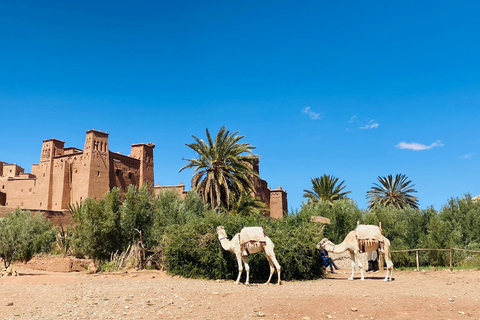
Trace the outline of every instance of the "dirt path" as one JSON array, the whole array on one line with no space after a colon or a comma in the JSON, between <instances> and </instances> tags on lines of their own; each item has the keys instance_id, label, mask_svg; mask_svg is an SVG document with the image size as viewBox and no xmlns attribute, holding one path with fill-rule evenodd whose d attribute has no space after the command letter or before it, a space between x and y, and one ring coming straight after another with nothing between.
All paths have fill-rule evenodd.
<instances>
[{"instance_id":1,"label":"dirt path","mask_svg":"<svg viewBox=\"0 0 480 320\"><path fill-rule=\"evenodd\" d=\"M20 277L0 278L0 319L266 319L469 319L480 319L480 271L476 270L450 272L442 271L415 272L394 271L395 281L384 283L382 273L368 274L365 281L348 281L349 271L344 271L321 280L284 282L282 286L256 284L250 285L234 285L232 281L213 281L184 279L170 276L158 271L132 271L125 273L90 275L79 273L57 273L24 269L20 271Z\"/></svg>"}]
</instances>

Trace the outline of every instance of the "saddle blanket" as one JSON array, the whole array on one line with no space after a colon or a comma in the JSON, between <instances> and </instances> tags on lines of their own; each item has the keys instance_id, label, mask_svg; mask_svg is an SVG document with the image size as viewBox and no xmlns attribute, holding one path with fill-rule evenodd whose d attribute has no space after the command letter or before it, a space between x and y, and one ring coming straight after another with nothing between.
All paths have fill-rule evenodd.
<instances>
[{"instance_id":1,"label":"saddle blanket","mask_svg":"<svg viewBox=\"0 0 480 320\"><path fill-rule=\"evenodd\" d=\"M358 225L355 230L356 232L356 236L358 240L373 240L380 241L384 240L382 235L381 230L378 226L372 225Z\"/></svg>"},{"instance_id":2,"label":"saddle blanket","mask_svg":"<svg viewBox=\"0 0 480 320\"><path fill-rule=\"evenodd\" d=\"M244 245L249 242L253 241L256 242L266 242L266 237L262 227L246 227L241 230L240 235L240 245Z\"/></svg>"}]
</instances>

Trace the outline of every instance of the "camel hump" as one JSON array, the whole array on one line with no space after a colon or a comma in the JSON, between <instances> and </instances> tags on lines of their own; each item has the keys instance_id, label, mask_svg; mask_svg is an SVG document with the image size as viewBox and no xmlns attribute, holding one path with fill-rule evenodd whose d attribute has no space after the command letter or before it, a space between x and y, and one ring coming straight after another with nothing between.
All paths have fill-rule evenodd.
<instances>
[{"instance_id":1,"label":"camel hump","mask_svg":"<svg viewBox=\"0 0 480 320\"><path fill-rule=\"evenodd\" d=\"M262 227L243 227L240 233L240 244L242 245L246 243L254 241L255 242L266 242L266 236Z\"/></svg>"},{"instance_id":2,"label":"camel hump","mask_svg":"<svg viewBox=\"0 0 480 320\"><path fill-rule=\"evenodd\" d=\"M360 240L372 240L383 241L383 237L381 231L381 230L378 226L372 225L357 225L356 229L355 230L357 239Z\"/></svg>"}]
</instances>

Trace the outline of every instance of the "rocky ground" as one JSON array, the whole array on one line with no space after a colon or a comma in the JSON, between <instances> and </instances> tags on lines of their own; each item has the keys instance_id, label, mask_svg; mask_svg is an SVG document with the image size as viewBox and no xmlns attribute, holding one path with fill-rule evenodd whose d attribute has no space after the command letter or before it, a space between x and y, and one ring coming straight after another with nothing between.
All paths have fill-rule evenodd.
<instances>
[{"instance_id":1,"label":"rocky ground","mask_svg":"<svg viewBox=\"0 0 480 320\"><path fill-rule=\"evenodd\" d=\"M266 319L476 319L480 319L480 270L456 271L429 271L425 272L405 271L395 271L393 282L383 282L383 273L369 273L363 282L359 280L348 281L349 271L343 270L327 278L314 281L287 281L280 286L259 284L245 285L234 285L233 281L195 280L169 276L159 271L130 271L126 273L115 273L90 275L83 272L64 273L26 269L18 269L20 276L0 278L0 319Z\"/></svg>"}]
</instances>

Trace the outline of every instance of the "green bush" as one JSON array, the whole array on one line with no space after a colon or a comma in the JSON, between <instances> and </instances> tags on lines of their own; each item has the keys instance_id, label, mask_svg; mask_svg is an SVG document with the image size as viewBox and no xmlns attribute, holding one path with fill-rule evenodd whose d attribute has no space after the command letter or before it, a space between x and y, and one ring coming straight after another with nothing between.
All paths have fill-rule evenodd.
<instances>
[{"instance_id":1,"label":"green bush","mask_svg":"<svg viewBox=\"0 0 480 320\"><path fill-rule=\"evenodd\" d=\"M155 254L156 265L165 269L170 273L186 277L219 278L229 279L236 278L238 270L234 253L223 251L216 233L216 227L223 225L230 239L245 226L262 226L275 245L275 254L282 268L282 279L313 279L321 276L324 270L315 246L325 236L335 243L341 243L347 234L354 229L359 220L364 224L382 225L382 232L390 241L392 250L424 248L474 248L480 241L480 202L474 202L468 194L460 199L451 199L438 213L432 206L424 210L408 208L400 209L390 206L362 211L351 199L341 199L331 204L322 200L317 203L304 203L301 208L280 220L264 217L257 214L245 215L210 210L196 192L190 191L183 200L175 190L166 191L155 197L145 185L140 189L130 185L122 200L118 188L106 194L102 200L88 199L72 213L75 223L72 240L76 254L87 255L98 260L107 260L113 256L122 254L131 244L139 242L141 233L145 251ZM269 276L268 262L264 254L260 253L248 257L252 278L265 279ZM420 265L445 266L449 264L449 255L438 250L419 254ZM392 258L396 267L416 267L415 253L393 253ZM478 256L455 252L454 259L458 264L475 265ZM331 219L331 224L325 226L310 222L311 216L321 216ZM38 244L32 243L32 249L25 251L31 252L37 250ZM6 230L2 236L9 235Z\"/></svg>"},{"instance_id":2,"label":"green bush","mask_svg":"<svg viewBox=\"0 0 480 320\"><path fill-rule=\"evenodd\" d=\"M30 211L22 211L18 208L11 214L7 215L4 219L0 219L0 257L3 258L5 269L13 262L17 260L29 260L35 254L41 252L50 252L52 243L55 241L56 229L52 227L50 221L44 219L40 213L36 213L33 217Z\"/></svg>"},{"instance_id":3,"label":"green bush","mask_svg":"<svg viewBox=\"0 0 480 320\"><path fill-rule=\"evenodd\" d=\"M121 226L121 214L120 210L121 204L118 189L115 188L111 191L106 193L104 197L98 202L91 198L86 199L72 214L75 225L72 238L76 254L89 256L94 259L101 260L107 260L114 252L122 252L125 248L125 243Z\"/></svg>"},{"instance_id":4,"label":"green bush","mask_svg":"<svg viewBox=\"0 0 480 320\"><path fill-rule=\"evenodd\" d=\"M184 224L171 225L164 229L161 246L164 250L167 269L170 273L187 277L198 277L212 279L224 278L228 279L237 278L238 268L234 253L223 250L216 234L216 227L223 225L230 240L241 230L242 226L263 226L265 232L274 243L276 257L282 269L281 276L283 280L302 279L314 279L322 276L324 270L322 262L315 248L318 241L323 237L321 225L310 223L310 215L300 212L295 215L290 215L281 220L272 219L259 216L243 216L223 214L213 211L207 211L204 216L193 219ZM270 271L268 263L264 253L258 253L248 257L251 279L267 279Z\"/></svg>"}]
</instances>

